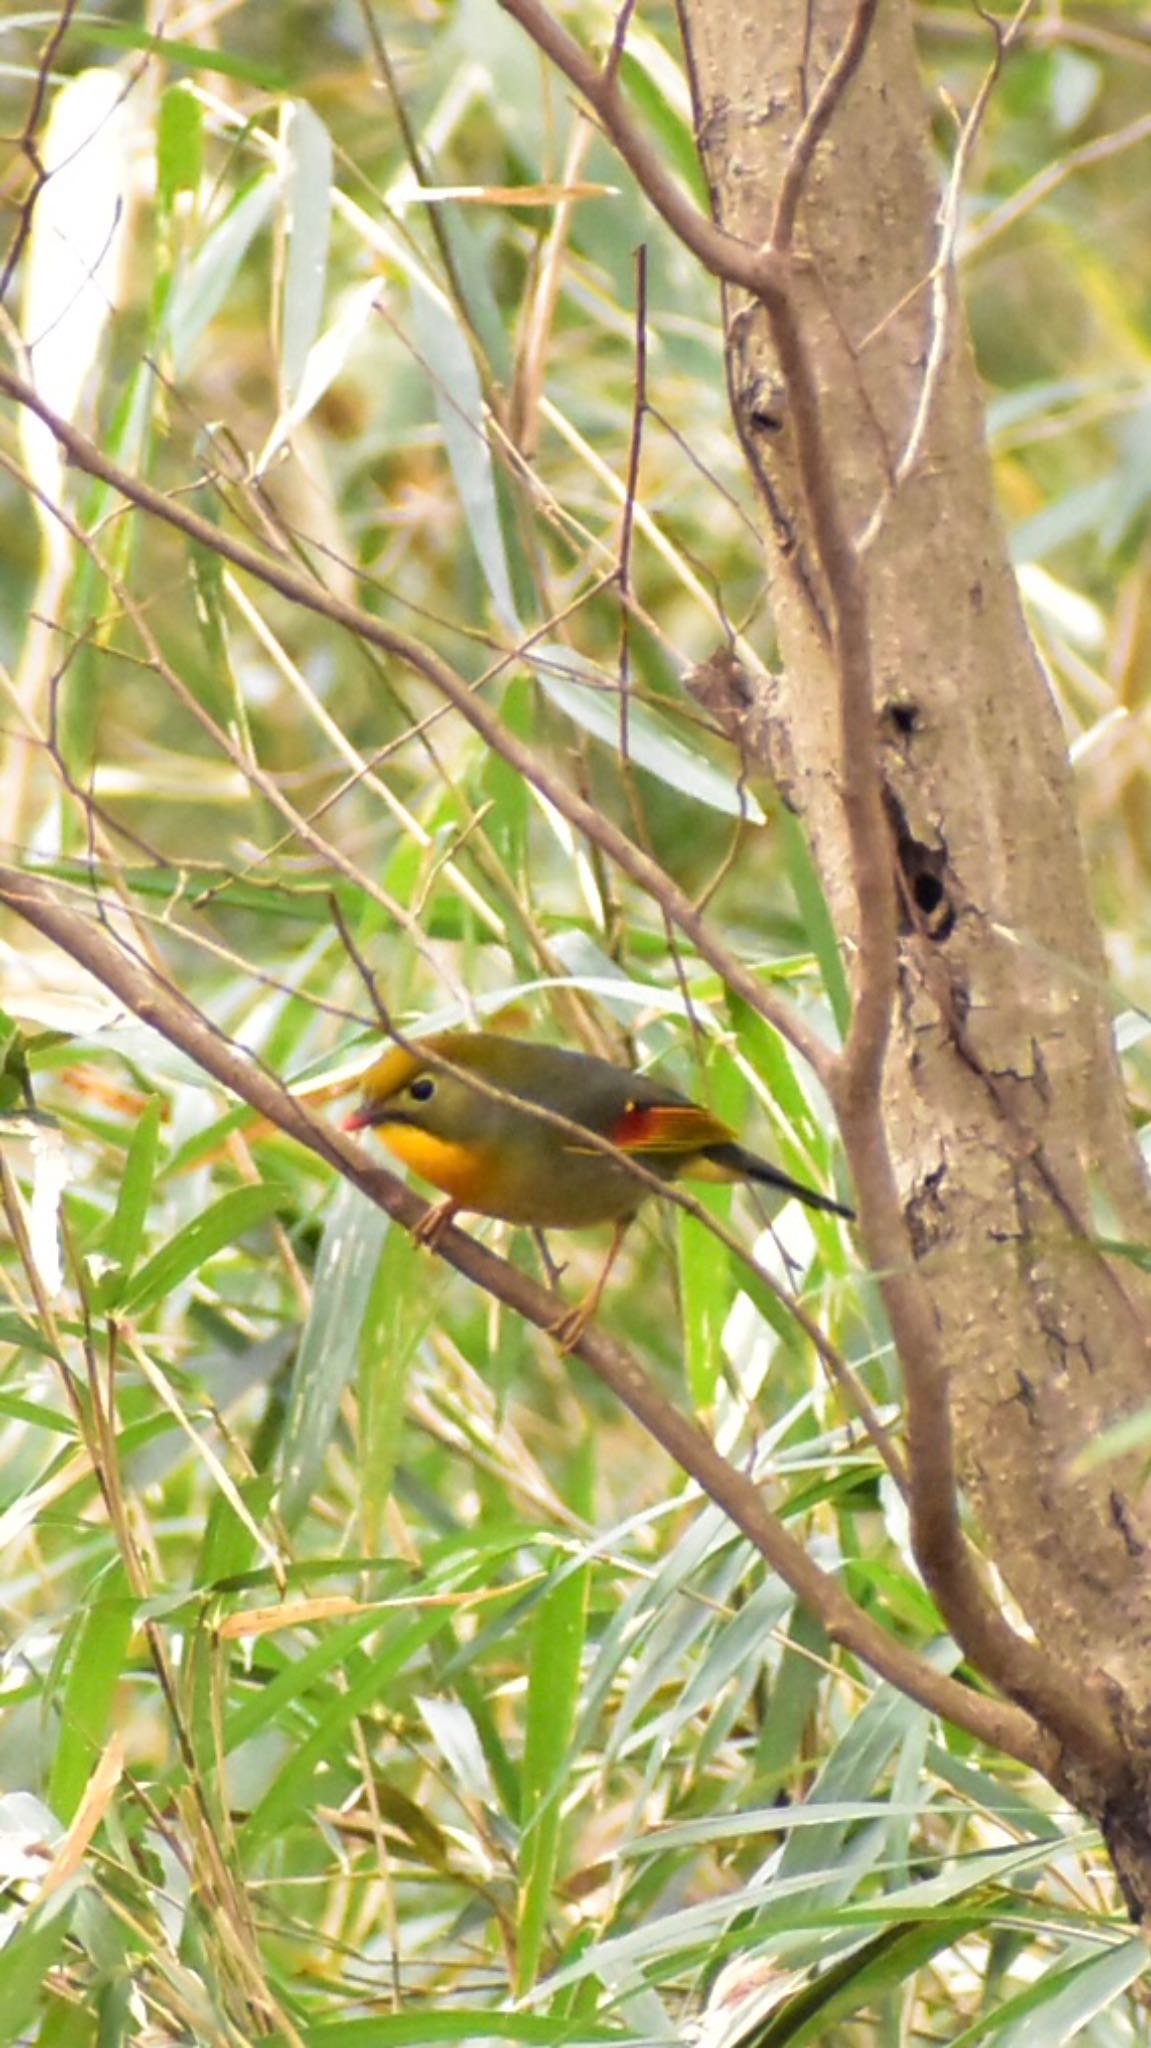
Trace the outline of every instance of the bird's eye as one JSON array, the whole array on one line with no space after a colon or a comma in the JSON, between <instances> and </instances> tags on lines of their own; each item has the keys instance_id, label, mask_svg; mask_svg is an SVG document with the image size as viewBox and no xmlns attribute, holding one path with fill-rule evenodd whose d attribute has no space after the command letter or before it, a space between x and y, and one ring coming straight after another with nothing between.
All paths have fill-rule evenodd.
<instances>
[{"instance_id":1,"label":"bird's eye","mask_svg":"<svg viewBox=\"0 0 1151 2048\"><path fill-rule=\"evenodd\" d=\"M430 1076L421 1076L411 1083L408 1090L410 1097L417 1102L426 1102L432 1097L435 1091L435 1082Z\"/></svg>"}]
</instances>

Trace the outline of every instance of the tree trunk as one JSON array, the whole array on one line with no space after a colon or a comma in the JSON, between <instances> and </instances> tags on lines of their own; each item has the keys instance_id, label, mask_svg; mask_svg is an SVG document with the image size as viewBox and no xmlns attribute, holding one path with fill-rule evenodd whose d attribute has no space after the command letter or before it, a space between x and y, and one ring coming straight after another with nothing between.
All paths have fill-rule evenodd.
<instances>
[{"instance_id":1,"label":"tree trunk","mask_svg":"<svg viewBox=\"0 0 1151 2048\"><path fill-rule=\"evenodd\" d=\"M906 6L882 0L862 58L815 150L803 188L796 228L796 286L841 508L856 537L874 529L864 557L870 607L875 734L903 901L897 1009L884 1067L883 1114L917 1266L940 1335L963 1475L987 1547L1038 1641L1110 1703L1132 1766L1131 1786L1144 1783L1151 1726L1151 1510L1139 1457L1081 1471L1076 1459L1103 1429L1147 1404L1151 1295L1135 1266L1099 1254L1090 1233L1134 1241L1148 1238L1148 1199L1112 1044L1101 945L1091 915L1060 720L1021 611L992 489L976 375L950 275L934 282L941 198ZM737 424L765 506L781 676L754 685L753 720L711 676L710 700L745 736L807 825L839 931L852 952L857 912L841 799L836 663L825 581L797 459L791 402L763 312L728 295L729 367ZM718 223L753 245L765 244L797 134L854 18L849 0L763 6L760 0L680 0L700 145ZM1125 1814L1140 1846L1117 1842L1113 1793L1084 1798L1103 1817L1136 1908L1151 1895L1140 1793Z\"/></svg>"}]
</instances>

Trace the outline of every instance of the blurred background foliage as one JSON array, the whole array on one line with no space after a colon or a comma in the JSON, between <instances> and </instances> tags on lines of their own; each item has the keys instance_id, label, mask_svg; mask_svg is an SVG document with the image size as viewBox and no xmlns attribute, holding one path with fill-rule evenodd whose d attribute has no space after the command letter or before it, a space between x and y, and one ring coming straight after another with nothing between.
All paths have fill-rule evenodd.
<instances>
[{"instance_id":1,"label":"blurred background foliage","mask_svg":"<svg viewBox=\"0 0 1151 2048\"><path fill-rule=\"evenodd\" d=\"M0 1320L0 1523L4 1560L0 1735L0 2043L525 2041L1118 2044L1146 2039L1141 1966L1095 1838L1045 1790L835 1654L779 1581L580 1368L419 1251L350 1189L252 1120L58 955L13 926L0 936L4 1112L34 1097L56 1124L9 1126ZM560 773L702 900L730 948L835 1033L843 987L800 840L769 788L749 789L682 689L683 672L733 640L766 667L774 652L752 499L728 418L718 297L494 0L352 3L13 13L0 25L9 348L22 334L43 393L127 469L425 641ZM365 1055L381 1003L399 1023L510 1013L516 1027L661 1067L798 1172L835 1184L835 1141L812 1083L635 888L415 678L84 478L12 412L0 442L0 818L15 856L156 961L220 1029L301 1085ZM961 264L1006 518L1039 644L1065 715L1135 1105L1145 1100L1148 571L1151 17L1137 5L1036 10L994 89L964 203ZM693 1403L783 1516L886 1626L947 1664L955 1656L909 1566L900 1502L800 1333L692 1219L669 1212L638 1227L603 1313L677 1399ZM874 1297L841 1229L714 1198L837 1343L893 1426L899 1398ZM681 177L699 187L672 9L642 4L628 32L624 86ZM916 14L941 174L993 53L975 8L931 5ZM574 1289L601 1255L595 1240L559 1245ZM574 32L607 42L609 9L569 9ZM522 1261L531 1241L482 1226Z\"/></svg>"}]
</instances>

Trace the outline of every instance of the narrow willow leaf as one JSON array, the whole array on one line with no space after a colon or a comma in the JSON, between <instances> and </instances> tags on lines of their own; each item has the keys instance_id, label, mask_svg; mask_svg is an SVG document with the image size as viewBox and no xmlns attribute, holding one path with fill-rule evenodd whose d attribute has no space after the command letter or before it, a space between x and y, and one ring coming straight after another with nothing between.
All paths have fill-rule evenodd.
<instances>
[{"instance_id":1,"label":"narrow willow leaf","mask_svg":"<svg viewBox=\"0 0 1151 2048\"><path fill-rule=\"evenodd\" d=\"M362 1328L389 1223L386 1214L349 1183L341 1181L330 1199L315 1277L312 1302L295 1365L282 1451L280 1509L286 1524L291 1527L305 1511L323 1465L343 1394L359 1363Z\"/></svg>"},{"instance_id":2,"label":"narrow willow leaf","mask_svg":"<svg viewBox=\"0 0 1151 2048\"><path fill-rule=\"evenodd\" d=\"M521 1791L520 1887L518 1909L517 1981L521 1994L534 1983L538 1970L556 1866L569 1748L578 1699L581 1662L585 1637L589 1576L586 1566L561 1577L538 1607L532 1638Z\"/></svg>"},{"instance_id":3,"label":"narrow willow leaf","mask_svg":"<svg viewBox=\"0 0 1151 2048\"><path fill-rule=\"evenodd\" d=\"M694 751L650 705L631 700L626 713L627 758L672 788L718 812L756 824L764 823L764 814L756 798L703 753ZM571 650L555 645L540 645L529 657L545 694L551 702L577 725L618 753L624 729L618 692L604 687L602 677L581 663Z\"/></svg>"},{"instance_id":4,"label":"narrow willow leaf","mask_svg":"<svg viewBox=\"0 0 1151 2048\"><path fill-rule=\"evenodd\" d=\"M780 814L781 829L792 887L810 948L821 970L824 988L841 1036L845 1037L850 1023L851 1000L836 933L799 820L784 806Z\"/></svg>"},{"instance_id":5,"label":"narrow willow leaf","mask_svg":"<svg viewBox=\"0 0 1151 2048\"><path fill-rule=\"evenodd\" d=\"M414 274L409 274L414 332L433 387L433 399L466 525L500 625L517 640L524 636L513 594L486 427L486 407L472 352L447 298Z\"/></svg>"},{"instance_id":6,"label":"narrow willow leaf","mask_svg":"<svg viewBox=\"0 0 1151 2048\"><path fill-rule=\"evenodd\" d=\"M677 1208L676 1229L685 1371L693 1405L702 1411L710 1408L716 1397L723 1361L723 1329L732 1301L731 1254L725 1245L693 1216ZM693 1197L725 1223L730 1219L731 1189L705 1187L691 1190Z\"/></svg>"},{"instance_id":7,"label":"narrow willow leaf","mask_svg":"<svg viewBox=\"0 0 1151 2048\"><path fill-rule=\"evenodd\" d=\"M1068 1968L1052 1967L1019 1998L1008 2001L995 2015L954 2037L954 2048L982 2041L1000 2048L1051 2048L1054 2043L1070 2043L1094 2017L1108 2009L1121 1995L1146 1974L1149 1966L1145 1939L1136 1935Z\"/></svg>"},{"instance_id":8,"label":"narrow willow leaf","mask_svg":"<svg viewBox=\"0 0 1151 2048\"><path fill-rule=\"evenodd\" d=\"M0 1999L0 2045L31 2038L26 2031L39 2012L45 1979L60 1957L72 1923L82 1886L76 1877L24 1914L3 1947L2 1962L3 1995Z\"/></svg>"},{"instance_id":9,"label":"narrow willow leaf","mask_svg":"<svg viewBox=\"0 0 1151 2048\"><path fill-rule=\"evenodd\" d=\"M202 171L203 147L203 117L201 103L186 83L180 82L166 89L161 96L157 122L156 148L158 201L162 209L170 210L178 194L196 191Z\"/></svg>"},{"instance_id":10,"label":"narrow willow leaf","mask_svg":"<svg viewBox=\"0 0 1151 2048\"><path fill-rule=\"evenodd\" d=\"M71 1656L67 1682L62 1692L48 1794L53 1810L65 1824L72 1820L108 1733L114 1698L122 1681L136 1613L122 1565L116 1560L102 1579L94 1597L85 1605Z\"/></svg>"},{"instance_id":11,"label":"narrow willow leaf","mask_svg":"<svg viewBox=\"0 0 1151 2048\"><path fill-rule=\"evenodd\" d=\"M271 1216L285 1200L284 1189L272 1184L263 1183L228 1192L192 1221L145 1263L125 1291L120 1304L125 1311L138 1316L151 1308L222 1249Z\"/></svg>"},{"instance_id":12,"label":"narrow willow leaf","mask_svg":"<svg viewBox=\"0 0 1151 2048\"><path fill-rule=\"evenodd\" d=\"M384 1511L391 1491L402 1431L409 1369L437 1311L442 1290L441 1270L429 1279L427 1257L404 1230L390 1230L385 1235L360 1320L358 1336L358 1378L360 1401L361 1528L364 1549L370 1554L380 1548Z\"/></svg>"},{"instance_id":13,"label":"narrow willow leaf","mask_svg":"<svg viewBox=\"0 0 1151 2048\"><path fill-rule=\"evenodd\" d=\"M114 1212L104 1237L103 1254L118 1270L122 1277L116 1291L121 1293L136 1265L143 1239L158 1157L162 1103L160 1097L152 1095L139 1114L130 1141ZM114 1305L115 1295L103 1298L105 1307Z\"/></svg>"},{"instance_id":14,"label":"narrow willow leaf","mask_svg":"<svg viewBox=\"0 0 1151 2048\"><path fill-rule=\"evenodd\" d=\"M281 318L281 388L285 401L291 402L299 390L310 353L320 331L326 282L331 220L332 147L327 128L306 101L294 101L287 115L285 141L286 169L284 198L287 216L288 236Z\"/></svg>"},{"instance_id":15,"label":"narrow willow leaf","mask_svg":"<svg viewBox=\"0 0 1151 2048\"><path fill-rule=\"evenodd\" d=\"M179 375L186 367L197 341L221 307L253 241L270 216L276 199L276 183L270 176L262 175L250 185L208 236L173 290L168 310L167 327L174 367Z\"/></svg>"}]
</instances>

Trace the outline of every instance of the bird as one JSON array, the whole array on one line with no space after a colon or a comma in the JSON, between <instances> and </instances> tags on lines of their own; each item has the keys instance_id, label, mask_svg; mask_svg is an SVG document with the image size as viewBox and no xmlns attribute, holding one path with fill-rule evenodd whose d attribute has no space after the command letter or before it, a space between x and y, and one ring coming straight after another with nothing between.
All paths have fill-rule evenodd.
<instances>
[{"instance_id":1,"label":"bird","mask_svg":"<svg viewBox=\"0 0 1151 2048\"><path fill-rule=\"evenodd\" d=\"M729 1126L665 1082L581 1051L462 1028L394 1044L361 1076L359 1104L343 1121L349 1132L374 1131L395 1157L445 1197L417 1225L416 1237L433 1246L458 1211L472 1212L543 1231L613 1224L612 1242L598 1280L585 1301L554 1326L562 1348L569 1350L595 1313L629 1224L652 1187L629 1167L630 1160L659 1181L753 1182L773 1187L816 1210L852 1220L852 1208L794 1178L743 1146Z\"/></svg>"}]
</instances>

